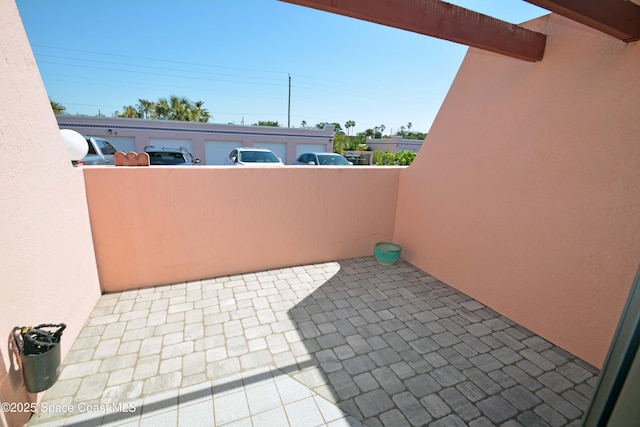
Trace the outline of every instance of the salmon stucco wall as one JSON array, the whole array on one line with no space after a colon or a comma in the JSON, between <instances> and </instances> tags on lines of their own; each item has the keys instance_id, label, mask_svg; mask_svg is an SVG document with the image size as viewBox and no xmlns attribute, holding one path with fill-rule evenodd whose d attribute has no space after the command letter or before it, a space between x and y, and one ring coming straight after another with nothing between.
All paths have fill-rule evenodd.
<instances>
[{"instance_id":1,"label":"salmon stucco wall","mask_svg":"<svg viewBox=\"0 0 640 427\"><path fill-rule=\"evenodd\" d=\"M640 44L627 44L559 16L549 15L525 24L548 35L544 59L534 64L470 49L415 163L401 174L395 238L404 248L403 255L408 261L598 367L602 364L640 259L640 71Z\"/></svg>"},{"instance_id":2,"label":"salmon stucco wall","mask_svg":"<svg viewBox=\"0 0 640 427\"><path fill-rule=\"evenodd\" d=\"M10 0L0 2L0 153L0 233L2 240L0 247L0 329L3 344L0 348L0 402L34 402L39 396L27 393L23 385L20 366L14 353L8 354L7 341L14 326L34 326L41 323L67 323L61 342L62 357L66 354L99 297L100 291L91 238L82 171L72 167L42 82L15 4ZM0 413L0 425L23 425L29 414Z\"/></svg>"},{"instance_id":3,"label":"salmon stucco wall","mask_svg":"<svg viewBox=\"0 0 640 427\"><path fill-rule=\"evenodd\" d=\"M105 292L221 276L373 254L375 242L391 239L393 233L399 173L402 168L289 166L285 168L221 167L198 166L192 167L170 167L155 166L139 168L84 167L88 201L101 285Z\"/></svg>"}]
</instances>

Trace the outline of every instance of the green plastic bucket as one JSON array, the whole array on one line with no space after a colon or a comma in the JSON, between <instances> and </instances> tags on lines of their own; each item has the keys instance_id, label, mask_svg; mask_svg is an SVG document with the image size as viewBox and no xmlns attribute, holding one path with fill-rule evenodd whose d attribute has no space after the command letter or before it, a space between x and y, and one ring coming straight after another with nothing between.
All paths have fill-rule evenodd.
<instances>
[{"instance_id":1,"label":"green plastic bucket","mask_svg":"<svg viewBox=\"0 0 640 427\"><path fill-rule=\"evenodd\" d=\"M377 260L381 265L388 266L392 266L400 259L402 248L398 245L393 243L387 242L378 242L374 248L374 255Z\"/></svg>"}]
</instances>

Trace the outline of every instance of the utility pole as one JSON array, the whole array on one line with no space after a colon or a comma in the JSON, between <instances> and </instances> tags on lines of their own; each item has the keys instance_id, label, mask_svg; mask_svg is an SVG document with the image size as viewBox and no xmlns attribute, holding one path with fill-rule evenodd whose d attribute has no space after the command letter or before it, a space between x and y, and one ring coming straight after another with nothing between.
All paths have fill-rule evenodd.
<instances>
[{"instance_id":1,"label":"utility pole","mask_svg":"<svg viewBox=\"0 0 640 427\"><path fill-rule=\"evenodd\" d=\"M291 102L291 77L289 73L288 78L288 90L289 88L288 95L288 127L290 127L290 122Z\"/></svg>"}]
</instances>

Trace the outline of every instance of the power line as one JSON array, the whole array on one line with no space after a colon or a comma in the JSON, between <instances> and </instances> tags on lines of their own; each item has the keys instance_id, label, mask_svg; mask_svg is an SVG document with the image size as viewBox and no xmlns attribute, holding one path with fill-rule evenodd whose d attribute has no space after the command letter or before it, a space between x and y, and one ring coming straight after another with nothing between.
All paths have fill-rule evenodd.
<instances>
[{"instance_id":1,"label":"power line","mask_svg":"<svg viewBox=\"0 0 640 427\"><path fill-rule=\"evenodd\" d=\"M76 49L58 47L39 44L31 44L32 48L37 47L82 53L88 53L111 57L117 57L148 61L152 61L186 65L206 67L220 68L232 70L238 70L258 72L268 73L283 74L279 71L275 71L255 69L234 67L217 65L199 63L182 61L170 60L157 58L126 55L115 53Z\"/></svg>"},{"instance_id":2,"label":"power line","mask_svg":"<svg viewBox=\"0 0 640 427\"><path fill-rule=\"evenodd\" d=\"M162 70L172 71L179 74L162 72L144 71L139 69L150 69L155 70L159 67L119 62L111 60L107 61L83 57L75 58L45 54L41 54L35 53L39 64L45 64L65 66L76 68L84 68L143 75L152 75L163 77L178 78L192 80L215 81L225 83L271 86L277 87L282 86L280 77L266 77L258 75L244 75L219 73L214 75L229 78L213 78L203 77L212 75L211 71L198 71L163 67ZM308 88L318 92L341 94L363 97L371 97L371 88L359 88L350 83L332 80L301 74L296 74L297 80L296 87L301 89ZM50 46L33 44L37 46L73 52L98 54L104 56L126 58L139 60L154 61L171 64L194 65L202 67L249 71L272 74L280 74L273 71L229 67L198 63L168 60L155 58L141 57L84 50L52 47ZM406 96L393 91L387 93L377 86L374 98L382 97L405 101L421 97L429 97L427 93L412 92L412 96ZM42 57L82 62L80 64L74 63L44 60L38 58ZM108 68L100 65L90 65L92 64L107 64L113 66ZM342 86L324 84L320 82L335 83Z\"/></svg>"}]
</instances>

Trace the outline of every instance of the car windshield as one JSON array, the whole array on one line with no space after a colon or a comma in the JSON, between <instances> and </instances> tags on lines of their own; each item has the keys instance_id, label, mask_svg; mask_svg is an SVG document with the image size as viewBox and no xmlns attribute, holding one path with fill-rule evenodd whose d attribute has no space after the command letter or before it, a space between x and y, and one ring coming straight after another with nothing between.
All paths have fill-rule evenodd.
<instances>
[{"instance_id":1,"label":"car windshield","mask_svg":"<svg viewBox=\"0 0 640 427\"><path fill-rule=\"evenodd\" d=\"M318 154L317 157L318 157L319 165L349 165L350 163L343 157L338 155L324 154Z\"/></svg>"},{"instance_id":2,"label":"car windshield","mask_svg":"<svg viewBox=\"0 0 640 427\"><path fill-rule=\"evenodd\" d=\"M279 159L271 152L267 151L240 151L239 154L239 161L246 163L278 163Z\"/></svg>"},{"instance_id":3,"label":"car windshield","mask_svg":"<svg viewBox=\"0 0 640 427\"><path fill-rule=\"evenodd\" d=\"M115 149L109 142L101 139L96 139L96 142L104 155L110 155L115 154L116 150Z\"/></svg>"},{"instance_id":4,"label":"car windshield","mask_svg":"<svg viewBox=\"0 0 640 427\"><path fill-rule=\"evenodd\" d=\"M150 162L151 165L177 165L187 163L182 153L160 152L149 152Z\"/></svg>"}]
</instances>

